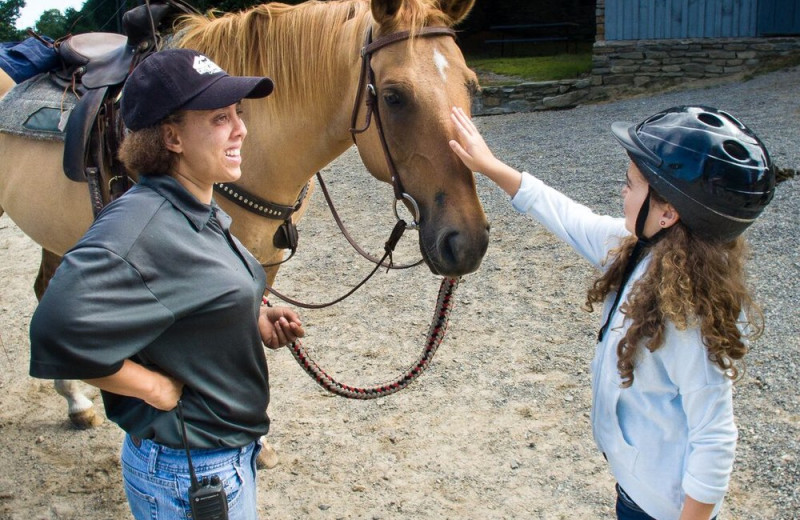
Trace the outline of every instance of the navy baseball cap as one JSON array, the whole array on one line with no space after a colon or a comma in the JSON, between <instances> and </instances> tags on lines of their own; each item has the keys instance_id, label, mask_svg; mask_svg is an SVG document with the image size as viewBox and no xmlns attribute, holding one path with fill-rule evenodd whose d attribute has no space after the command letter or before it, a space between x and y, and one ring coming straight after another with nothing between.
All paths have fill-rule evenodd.
<instances>
[{"instance_id":1,"label":"navy baseball cap","mask_svg":"<svg viewBox=\"0 0 800 520\"><path fill-rule=\"evenodd\" d=\"M154 53L141 62L131 73L124 86L121 99L121 111L124 124L129 130L138 130L155 125L177 110L212 110L232 105L244 98L261 98L271 94L274 86L272 80L266 77L236 76L229 75L208 57L192 49L168 49Z\"/></svg>"}]
</instances>

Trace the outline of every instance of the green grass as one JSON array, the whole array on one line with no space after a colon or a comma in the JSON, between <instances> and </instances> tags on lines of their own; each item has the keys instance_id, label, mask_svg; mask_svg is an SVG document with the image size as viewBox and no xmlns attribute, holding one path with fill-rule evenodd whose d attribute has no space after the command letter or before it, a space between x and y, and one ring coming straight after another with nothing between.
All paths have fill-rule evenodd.
<instances>
[{"instance_id":1,"label":"green grass","mask_svg":"<svg viewBox=\"0 0 800 520\"><path fill-rule=\"evenodd\" d=\"M576 78L591 71L592 61L592 54L588 53L562 54L547 56L510 57L488 58L471 58L467 56L467 63L480 77L482 73L490 73L510 78L508 79L493 80L489 78L481 80L481 84L505 84L523 81L545 81Z\"/></svg>"}]
</instances>

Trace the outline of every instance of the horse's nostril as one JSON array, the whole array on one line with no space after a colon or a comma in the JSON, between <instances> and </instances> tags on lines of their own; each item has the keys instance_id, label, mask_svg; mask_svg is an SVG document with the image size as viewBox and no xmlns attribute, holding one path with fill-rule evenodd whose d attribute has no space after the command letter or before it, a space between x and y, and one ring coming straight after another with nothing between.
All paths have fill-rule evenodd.
<instances>
[{"instance_id":1,"label":"horse's nostril","mask_svg":"<svg viewBox=\"0 0 800 520\"><path fill-rule=\"evenodd\" d=\"M482 258L488 247L488 230L481 230L474 234L462 231L456 228L442 229L436 236L435 247L428 249L431 270L437 274L448 276L458 276L475 271L480 266Z\"/></svg>"},{"instance_id":2,"label":"horse's nostril","mask_svg":"<svg viewBox=\"0 0 800 520\"><path fill-rule=\"evenodd\" d=\"M463 240L461 240L461 234L456 231L451 231L444 234L440 243L439 251L442 259L450 265L459 265L461 256Z\"/></svg>"}]
</instances>

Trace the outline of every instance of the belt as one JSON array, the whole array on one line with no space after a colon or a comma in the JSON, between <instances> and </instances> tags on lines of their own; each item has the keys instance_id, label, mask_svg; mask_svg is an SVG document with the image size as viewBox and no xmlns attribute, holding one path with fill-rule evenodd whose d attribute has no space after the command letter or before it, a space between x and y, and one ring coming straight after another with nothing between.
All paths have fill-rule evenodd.
<instances>
[{"instance_id":1,"label":"belt","mask_svg":"<svg viewBox=\"0 0 800 520\"><path fill-rule=\"evenodd\" d=\"M142 440L137 436L130 434L129 435L129 436L133 444L138 448L141 446Z\"/></svg>"}]
</instances>

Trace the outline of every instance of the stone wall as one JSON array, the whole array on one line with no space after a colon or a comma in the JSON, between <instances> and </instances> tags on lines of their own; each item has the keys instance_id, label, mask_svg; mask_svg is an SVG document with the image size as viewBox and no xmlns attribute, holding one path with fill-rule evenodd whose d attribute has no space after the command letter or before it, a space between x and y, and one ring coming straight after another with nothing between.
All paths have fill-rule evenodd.
<instances>
[{"instance_id":1,"label":"stone wall","mask_svg":"<svg viewBox=\"0 0 800 520\"><path fill-rule=\"evenodd\" d=\"M590 77L571 80L526 83L500 87L485 87L473 101L472 112L476 115L485 115L542 110L570 108L582 103L656 92L674 88L737 80L766 68L785 66L800 63L800 37L774 38L657 40L615 41L597 40L593 47L593 62Z\"/></svg>"},{"instance_id":2,"label":"stone wall","mask_svg":"<svg viewBox=\"0 0 800 520\"><path fill-rule=\"evenodd\" d=\"M583 79L539 82L529 82L513 85L493 87L483 87L480 94L473 97L472 110L473 115L494 115L508 113L570 108L588 100L592 84L592 78L581 78Z\"/></svg>"},{"instance_id":3,"label":"stone wall","mask_svg":"<svg viewBox=\"0 0 800 520\"><path fill-rule=\"evenodd\" d=\"M689 86L697 82L714 82L739 79L767 67L800 62L800 37L760 38L612 41L597 41L593 48L592 83L593 99L613 98L619 95L632 95L666 89L677 86Z\"/></svg>"}]
</instances>

